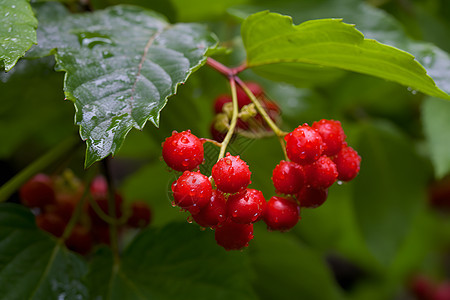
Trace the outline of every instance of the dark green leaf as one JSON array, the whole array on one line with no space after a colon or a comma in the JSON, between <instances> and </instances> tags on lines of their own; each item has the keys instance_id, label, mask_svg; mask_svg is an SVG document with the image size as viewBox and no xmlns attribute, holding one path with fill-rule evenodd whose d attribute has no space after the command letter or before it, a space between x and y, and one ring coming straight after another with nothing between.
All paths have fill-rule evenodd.
<instances>
[{"instance_id":1,"label":"dark green leaf","mask_svg":"<svg viewBox=\"0 0 450 300\"><path fill-rule=\"evenodd\" d=\"M428 143L432 161L434 166L435 173L437 177L441 178L450 172L450 134L449 136L450 128L449 120L450 114L450 103L434 98L429 98L423 103L422 113L424 130Z\"/></svg>"},{"instance_id":2,"label":"dark green leaf","mask_svg":"<svg viewBox=\"0 0 450 300\"><path fill-rule=\"evenodd\" d=\"M30 51L30 56L39 56L51 54L57 48L55 55L59 70L66 72L65 85L65 93L67 98L75 102L76 112L76 122L80 127L80 135L87 143L86 167L108 155L117 153L127 134L133 127L141 130L149 119L156 127L159 123L159 113L167 102L167 98L176 92L177 86L185 81L190 74L204 63L206 52L217 44L216 40L203 26L195 24L170 24L161 16L153 12L131 6L117 6L93 13L71 15L58 4L45 4L37 10L40 23L38 34L39 46Z\"/></svg>"},{"instance_id":3,"label":"dark green leaf","mask_svg":"<svg viewBox=\"0 0 450 300\"><path fill-rule=\"evenodd\" d=\"M120 265L113 265L113 260L107 249L102 250L92 263L90 273L87 279L93 296L97 299L197 299L256 299L250 283L254 277L249 268L249 261L245 252L228 252L216 245L212 231L200 231L198 226L185 223L173 224L158 230L148 230L139 235L125 251Z\"/></svg>"},{"instance_id":4,"label":"dark green leaf","mask_svg":"<svg viewBox=\"0 0 450 300\"><path fill-rule=\"evenodd\" d=\"M377 259L386 266L390 264L404 241L411 228L411 224L423 205L426 194L425 186L429 172L423 159L416 154L412 143L400 133L390 126L375 126L365 125L362 129L359 142L356 148L362 158L360 173L354 182L354 204L357 223L366 241L369 248Z\"/></svg>"},{"instance_id":5,"label":"dark green leaf","mask_svg":"<svg viewBox=\"0 0 450 300\"><path fill-rule=\"evenodd\" d=\"M273 71L278 74L283 72L283 67L289 65L289 70L285 70L287 75L298 73L298 80L306 78L312 65L323 69L324 75L331 68L353 71L374 76L393 81L434 96L450 99L449 95L439 89L431 78L426 74L426 70L409 54L400 50L381 44L374 40L367 39L351 25L343 23L340 19L328 19L308 21L296 26L292 25L292 18L265 11L249 16L243 23L241 32L247 53L247 65L252 68L264 68L263 72L269 72Z\"/></svg>"},{"instance_id":6,"label":"dark green leaf","mask_svg":"<svg viewBox=\"0 0 450 300\"><path fill-rule=\"evenodd\" d=\"M37 229L33 215L24 207L14 204L0 204L0 294L2 299L14 300L31 299L87 299L87 288L81 283L81 278L87 270L85 263L77 256L67 250L53 238Z\"/></svg>"},{"instance_id":7,"label":"dark green leaf","mask_svg":"<svg viewBox=\"0 0 450 300\"><path fill-rule=\"evenodd\" d=\"M31 7L28 0L0 0L0 67L4 68L7 71L11 70L19 59L21 58L30 47L37 42L36 35L37 21L33 14Z\"/></svg>"},{"instance_id":8,"label":"dark green leaf","mask_svg":"<svg viewBox=\"0 0 450 300\"><path fill-rule=\"evenodd\" d=\"M255 233L255 237L250 246L252 254L252 263L258 276L255 282L255 289L258 293L261 299L292 299L296 298L309 299L340 299L342 295L334 280L330 271L323 258L313 250L303 245L291 235L277 232L268 232L264 227L262 230Z\"/></svg>"}]
</instances>

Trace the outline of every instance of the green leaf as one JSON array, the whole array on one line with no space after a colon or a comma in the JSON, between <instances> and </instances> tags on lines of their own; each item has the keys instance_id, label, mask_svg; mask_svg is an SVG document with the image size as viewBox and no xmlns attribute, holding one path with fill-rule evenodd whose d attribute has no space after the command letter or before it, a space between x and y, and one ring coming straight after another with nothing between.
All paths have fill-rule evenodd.
<instances>
[{"instance_id":1,"label":"green leaf","mask_svg":"<svg viewBox=\"0 0 450 300\"><path fill-rule=\"evenodd\" d=\"M290 234L275 232L267 232L266 228L261 228L262 230L255 232L255 238L250 245L252 263L258 277L254 284L256 290L261 299L341 299L341 295L340 290L323 258L315 251L303 245ZM297 226L301 226L300 222Z\"/></svg>"},{"instance_id":2,"label":"green leaf","mask_svg":"<svg viewBox=\"0 0 450 300\"><path fill-rule=\"evenodd\" d=\"M55 2L38 7L37 12L40 23L38 34L39 46L31 51L30 56L41 56L55 53L58 70L66 72L64 88L66 97L75 102L76 114L76 122L80 127L80 135L87 143L86 167L110 154L116 154L129 131L133 128L142 129L148 120L158 127L160 112L167 102L167 98L175 93L178 85L185 82L191 73L200 67L206 60L205 53L216 46L217 40L200 24L170 24L161 16L153 12L133 6L116 6L92 13L72 15Z\"/></svg>"},{"instance_id":3,"label":"green leaf","mask_svg":"<svg viewBox=\"0 0 450 300\"><path fill-rule=\"evenodd\" d=\"M406 237L411 229L411 225L425 203L426 188L429 172L425 160L415 153L413 144L403 135L390 125L386 124L375 125L362 125L359 142L355 147L362 158L360 174L353 181L354 192L353 199L358 227L362 233L369 248L375 257L385 266L389 266L403 244Z\"/></svg>"},{"instance_id":4,"label":"green leaf","mask_svg":"<svg viewBox=\"0 0 450 300\"><path fill-rule=\"evenodd\" d=\"M87 271L86 265L79 257L65 249L61 244L37 228L34 221L34 217L27 208L14 204L0 204L0 294L3 299L15 300L30 299L87 299L87 288L81 283L81 278Z\"/></svg>"},{"instance_id":5,"label":"green leaf","mask_svg":"<svg viewBox=\"0 0 450 300\"><path fill-rule=\"evenodd\" d=\"M286 73L293 74L293 67L299 73L298 78L306 77L311 65L317 66L327 72L329 68L334 68L362 73L393 81L433 96L450 99L448 95L437 87L432 79L426 74L426 70L416 61L412 55L392 47L381 44L374 40L364 38L363 34L355 29L353 25L346 24L338 19L325 19L308 21L294 27L290 17L264 11L249 16L242 25L241 32L247 55L247 64L249 68L264 67L263 73L273 70L278 73L283 72L282 67L289 63L293 64Z\"/></svg>"},{"instance_id":6,"label":"green leaf","mask_svg":"<svg viewBox=\"0 0 450 300\"><path fill-rule=\"evenodd\" d=\"M450 128L449 120L450 114L450 103L434 98L430 98L423 102L422 113L424 132L427 139L432 161L434 166L435 173L438 178L441 178L450 172L450 134L449 136Z\"/></svg>"},{"instance_id":7,"label":"green leaf","mask_svg":"<svg viewBox=\"0 0 450 300\"><path fill-rule=\"evenodd\" d=\"M31 7L28 0L0 0L0 14L1 18L0 27L0 67L5 69L7 71L11 70L17 62L33 44L36 44L37 40L36 35L37 21L33 14Z\"/></svg>"},{"instance_id":8,"label":"green leaf","mask_svg":"<svg viewBox=\"0 0 450 300\"><path fill-rule=\"evenodd\" d=\"M227 252L216 244L211 231L200 231L198 226L185 223L173 223L165 228L148 230L140 234L124 252L120 265L114 265L109 249L102 249L93 260L87 280L93 298L98 299L200 299L256 299L250 283L253 278L246 252Z\"/></svg>"}]
</instances>

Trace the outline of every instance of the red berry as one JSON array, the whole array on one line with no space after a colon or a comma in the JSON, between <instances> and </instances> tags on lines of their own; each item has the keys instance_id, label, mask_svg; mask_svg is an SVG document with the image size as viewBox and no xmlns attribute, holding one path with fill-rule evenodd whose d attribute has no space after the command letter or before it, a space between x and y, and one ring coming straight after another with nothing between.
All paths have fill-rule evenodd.
<instances>
[{"instance_id":1,"label":"red berry","mask_svg":"<svg viewBox=\"0 0 450 300\"><path fill-rule=\"evenodd\" d=\"M47 212L36 216L36 223L38 227L45 231L50 233L55 236L58 237L62 236L63 233L65 229L66 224L67 224L61 217L54 213Z\"/></svg>"},{"instance_id":2,"label":"red berry","mask_svg":"<svg viewBox=\"0 0 450 300\"><path fill-rule=\"evenodd\" d=\"M243 89L238 86L236 90L237 94L238 104L239 108L243 108L242 107L251 103L251 100L244 91ZM245 84L254 95L257 98L263 95L263 90L261 86L257 83L253 82L246 82Z\"/></svg>"},{"instance_id":3,"label":"red berry","mask_svg":"<svg viewBox=\"0 0 450 300\"><path fill-rule=\"evenodd\" d=\"M192 215L193 218L196 223L203 227L214 227L222 223L226 220L227 216L226 211L226 200L222 192L214 189L212 192L212 196L210 202L204 207L196 214Z\"/></svg>"},{"instance_id":4,"label":"red berry","mask_svg":"<svg viewBox=\"0 0 450 300\"><path fill-rule=\"evenodd\" d=\"M411 290L418 300L428 300L432 299L432 295L434 290L434 286L433 284L428 277L421 275L419 275L414 277L411 283Z\"/></svg>"},{"instance_id":5,"label":"red berry","mask_svg":"<svg viewBox=\"0 0 450 300\"><path fill-rule=\"evenodd\" d=\"M82 225L76 225L73 229L69 237L65 242L66 246L71 250L84 255L88 254L92 248L93 244L93 238L88 228Z\"/></svg>"},{"instance_id":6,"label":"red berry","mask_svg":"<svg viewBox=\"0 0 450 300\"><path fill-rule=\"evenodd\" d=\"M47 206L46 211L49 212L53 213L57 215L62 218L65 222L68 222L72 216L76 206L76 203L71 201L62 201L58 200L57 203L49 206Z\"/></svg>"},{"instance_id":7,"label":"red berry","mask_svg":"<svg viewBox=\"0 0 450 300\"><path fill-rule=\"evenodd\" d=\"M337 179L344 181L349 181L356 177L359 172L360 168L361 157L358 154L353 148L347 146L342 149L333 160L336 165L339 174Z\"/></svg>"},{"instance_id":8,"label":"red berry","mask_svg":"<svg viewBox=\"0 0 450 300\"><path fill-rule=\"evenodd\" d=\"M286 143L286 149L289 159L293 161L302 165L310 164L319 159L322 154L323 150L323 142L321 137L319 133L315 130L306 124L297 127L294 131L290 133L285 137Z\"/></svg>"},{"instance_id":9,"label":"red berry","mask_svg":"<svg viewBox=\"0 0 450 300\"><path fill-rule=\"evenodd\" d=\"M253 224L241 224L233 222L229 220L220 226L215 229L215 239L217 244L221 246L227 250L238 250L248 246L248 242L253 238Z\"/></svg>"},{"instance_id":10,"label":"red berry","mask_svg":"<svg viewBox=\"0 0 450 300\"><path fill-rule=\"evenodd\" d=\"M293 162L287 161L282 160L273 170L272 179L274 186L278 193L287 194L292 194L296 193L303 187L305 179L304 171L302 166Z\"/></svg>"},{"instance_id":11,"label":"red berry","mask_svg":"<svg viewBox=\"0 0 450 300\"><path fill-rule=\"evenodd\" d=\"M319 188L319 189L311 187L303 187L297 195L297 199L299 202L301 207L311 208L315 208L320 206L326 201L328 193L328 190Z\"/></svg>"},{"instance_id":12,"label":"red berry","mask_svg":"<svg viewBox=\"0 0 450 300\"><path fill-rule=\"evenodd\" d=\"M213 167L212 170L212 176L218 189L226 193L235 193L248 186L250 182L251 173L247 164L237 156L231 156L228 152L225 158L220 159Z\"/></svg>"},{"instance_id":13,"label":"red berry","mask_svg":"<svg viewBox=\"0 0 450 300\"><path fill-rule=\"evenodd\" d=\"M263 218L264 222L266 223L269 230L275 230L286 231L290 229L296 225L300 217L300 208L296 202L292 199L285 198L276 196L273 196L268 202Z\"/></svg>"},{"instance_id":14,"label":"red berry","mask_svg":"<svg viewBox=\"0 0 450 300\"><path fill-rule=\"evenodd\" d=\"M327 156L323 155L315 162L311 164L304 166L305 173L306 179L306 184L311 186L311 187L319 189L320 188L324 189L329 187L337 180L338 174L337 168L335 163Z\"/></svg>"},{"instance_id":15,"label":"red berry","mask_svg":"<svg viewBox=\"0 0 450 300\"><path fill-rule=\"evenodd\" d=\"M127 221L127 224L132 227L137 228L141 228L145 227L150 223L152 215L151 216L151 211L149 206L146 202L140 201L136 201L131 204L130 210L131 208L131 215Z\"/></svg>"},{"instance_id":16,"label":"red berry","mask_svg":"<svg viewBox=\"0 0 450 300\"><path fill-rule=\"evenodd\" d=\"M239 193L229 196L227 203L227 214L229 218L233 221L237 223L247 224L254 223L260 220L262 217L267 204L261 191L253 189L248 189L243 192Z\"/></svg>"},{"instance_id":17,"label":"red berry","mask_svg":"<svg viewBox=\"0 0 450 300\"><path fill-rule=\"evenodd\" d=\"M209 202L211 198L212 194L212 188L211 183L207 177L199 172L195 172L185 171L172 185L173 196L175 204L184 209L188 209L193 215L199 212L201 208L205 207Z\"/></svg>"},{"instance_id":18,"label":"red berry","mask_svg":"<svg viewBox=\"0 0 450 300\"><path fill-rule=\"evenodd\" d=\"M323 155L332 156L337 154L342 148L346 137L343 130L340 121L322 119L322 120L313 123L312 128L318 131L322 138L324 145Z\"/></svg>"},{"instance_id":19,"label":"red berry","mask_svg":"<svg viewBox=\"0 0 450 300\"><path fill-rule=\"evenodd\" d=\"M47 205L51 204L55 202L55 194L52 179L48 176L41 173L36 175L25 183L20 189L19 193L23 204L31 208L38 207L42 209Z\"/></svg>"},{"instance_id":20,"label":"red berry","mask_svg":"<svg viewBox=\"0 0 450 300\"><path fill-rule=\"evenodd\" d=\"M224 104L231 102L232 102L232 99L230 95L220 95L215 99L214 106L214 110L216 114L221 113L223 108Z\"/></svg>"},{"instance_id":21,"label":"red berry","mask_svg":"<svg viewBox=\"0 0 450 300\"><path fill-rule=\"evenodd\" d=\"M203 161L204 155L203 144L199 139L188 130L178 133L174 132L171 136L167 138L163 144L162 154L164 160L169 167L177 171L182 171L191 170L198 167Z\"/></svg>"}]
</instances>

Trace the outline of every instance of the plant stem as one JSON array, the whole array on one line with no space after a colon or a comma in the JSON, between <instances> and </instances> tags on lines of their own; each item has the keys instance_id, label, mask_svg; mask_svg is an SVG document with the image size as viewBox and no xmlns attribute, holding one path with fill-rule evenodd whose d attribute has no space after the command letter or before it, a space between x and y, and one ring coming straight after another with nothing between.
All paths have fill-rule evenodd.
<instances>
[{"instance_id":1,"label":"plant stem","mask_svg":"<svg viewBox=\"0 0 450 300\"><path fill-rule=\"evenodd\" d=\"M224 157L226 149L230 141L235 129L237 121L237 119L239 111L237 98L236 85L235 79L234 75L229 77L230 82L232 99L233 109L232 118L231 120L229 129L223 141L222 141L218 159L219 160Z\"/></svg>"},{"instance_id":2,"label":"plant stem","mask_svg":"<svg viewBox=\"0 0 450 300\"><path fill-rule=\"evenodd\" d=\"M255 96L242 80L238 77L236 77L236 83L241 87L251 100L252 102L255 106L257 110L272 130L277 136L282 137L286 135L287 133L278 128L278 126L274 123Z\"/></svg>"},{"instance_id":3,"label":"plant stem","mask_svg":"<svg viewBox=\"0 0 450 300\"><path fill-rule=\"evenodd\" d=\"M79 140L75 136L71 136L39 158L22 170L7 182L0 188L0 203L5 201L17 190L30 178L34 175L47 167L59 159L64 155L74 148Z\"/></svg>"},{"instance_id":4,"label":"plant stem","mask_svg":"<svg viewBox=\"0 0 450 300\"><path fill-rule=\"evenodd\" d=\"M214 145L218 147L221 147L222 145L222 143L218 142L215 140L210 139L206 138L200 138L200 141L204 143L207 142L212 143Z\"/></svg>"},{"instance_id":5,"label":"plant stem","mask_svg":"<svg viewBox=\"0 0 450 300\"><path fill-rule=\"evenodd\" d=\"M111 218L116 219L116 212L115 189L110 171L109 164L109 159L108 157L102 160L102 165L104 169L104 174L106 178L108 185L108 213ZM109 223L110 230L110 234L111 248L114 256L114 260L115 264L119 264L120 260L119 254L117 234L117 222Z\"/></svg>"},{"instance_id":6,"label":"plant stem","mask_svg":"<svg viewBox=\"0 0 450 300\"><path fill-rule=\"evenodd\" d=\"M77 204L73 213L65 229L63 234L59 240L62 243L69 237L73 229L78 221L80 217L86 200L89 196L89 187L96 172L95 172L94 168L92 168L87 171L88 172L87 176L85 180L85 185L82 197L81 198Z\"/></svg>"},{"instance_id":7,"label":"plant stem","mask_svg":"<svg viewBox=\"0 0 450 300\"><path fill-rule=\"evenodd\" d=\"M235 75L232 70L232 69L229 68L215 60L209 57L208 56L206 63L211 67L227 77L231 77Z\"/></svg>"}]
</instances>

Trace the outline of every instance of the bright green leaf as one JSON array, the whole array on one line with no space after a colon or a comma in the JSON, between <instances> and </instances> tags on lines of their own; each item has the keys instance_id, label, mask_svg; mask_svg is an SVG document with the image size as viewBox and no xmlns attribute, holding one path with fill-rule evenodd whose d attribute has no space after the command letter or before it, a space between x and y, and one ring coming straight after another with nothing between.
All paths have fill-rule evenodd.
<instances>
[{"instance_id":1,"label":"bright green leaf","mask_svg":"<svg viewBox=\"0 0 450 300\"><path fill-rule=\"evenodd\" d=\"M389 266L404 242L411 229L411 224L423 205L426 195L426 185L429 173L427 166L423 159L415 153L413 144L392 126L381 124L377 126L366 125L361 128L359 143L354 146L362 158L360 174L353 181L354 192L353 199L358 227L363 235L368 247L376 258L385 266Z\"/></svg>"},{"instance_id":2,"label":"bright green leaf","mask_svg":"<svg viewBox=\"0 0 450 300\"><path fill-rule=\"evenodd\" d=\"M16 63L25 53L31 46L37 42L36 35L37 21L33 14L31 7L28 0L0 0L0 67L8 71L12 69Z\"/></svg>"},{"instance_id":3,"label":"bright green leaf","mask_svg":"<svg viewBox=\"0 0 450 300\"><path fill-rule=\"evenodd\" d=\"M154 229L142 232L123 253L121 264L113 267L113 260L108 249L103 249L94 258L87 280L92 298L119 300L134 299L221 299L225 300L234 299L256 299L250 283L253 278L250 267L249 261L245 252L229 252L216 245L212 231L201 231L198 226L185 223L172 224L158 230Z\"/></svg>"},{"instance_id":4,"label":"bright green leaf","mask_svg":"<svg viewBox=\"0 0 450 300\"><path fill-rule=\"evenodd\" d=\"M53 238L36 228L33 216L27 208L14 204L0 204L0 294L2 299L14 300L31 299L87 299L87 288L81 283L81 278L87 270L85 263L77 256L67 250Z\"/></svg>"},{"instance_id":5,"label":"bright green leaf","mask_svg":"<svg viewBox=\"0 0 450 300\"><path fill-rule=\"evenodd\" d=\"M175 93L178 85L186 81L189 75L204 63L206 51L215 47L218 41L200 24L170 24L161 16L153 12L132 6L116 6L92 13L71 15L59 4L51 3L39 7L37 13L40 23L38 34L39 46L32 50L29 56L41 56L55 53L58 70L66 72L64 91L67 98L75 102L76 112L76 122L80 127L80 135L87 143L86 167L108 155L117 153L127 134L133 128L142 129L148 120L158 126L160 112L167 102L167 98Z\"/></svg>"},{"instance_id":6,"label":"bright green leaf","mask_svg":"<svg viewBox=\"0 0 450 300\"><path fill-rule=\"evenodd\" d=\"M264 11L250 16L242 24L241 32L247 53L247 64L249 68L265 67L264 72L270 72L270 68L274 66L277 75L283 71L278 64L286 65L293 64L287 73L293 74L292 69L297 68L299 80L307 76L308 68L305 69L305 65L315 65L319 68L334 68L362 73L393 81L430 95L450 99L449 95L439 89L431 78L426 74L426 70L416 61L412 55L392 47L381 44L374 40L365 39L362 33L355 29L353 25L346 24L338 19L327 19L307 21L299 25L294 26L290 17Z\"/></svg>"},{"instance_id":7,"label":"bright green leaf","mask_svg":"<svg viewBox=\"0 0 450 300\"><path fill-rule=\"evenodd\" d=\"M450 103L434 98L429 98L424 103L422 109L424 132L427 138L430 152L435 171L437 177L441 178L450 172L450 122L449 124L450 116Z\"/></svg>"}]
</instances>

